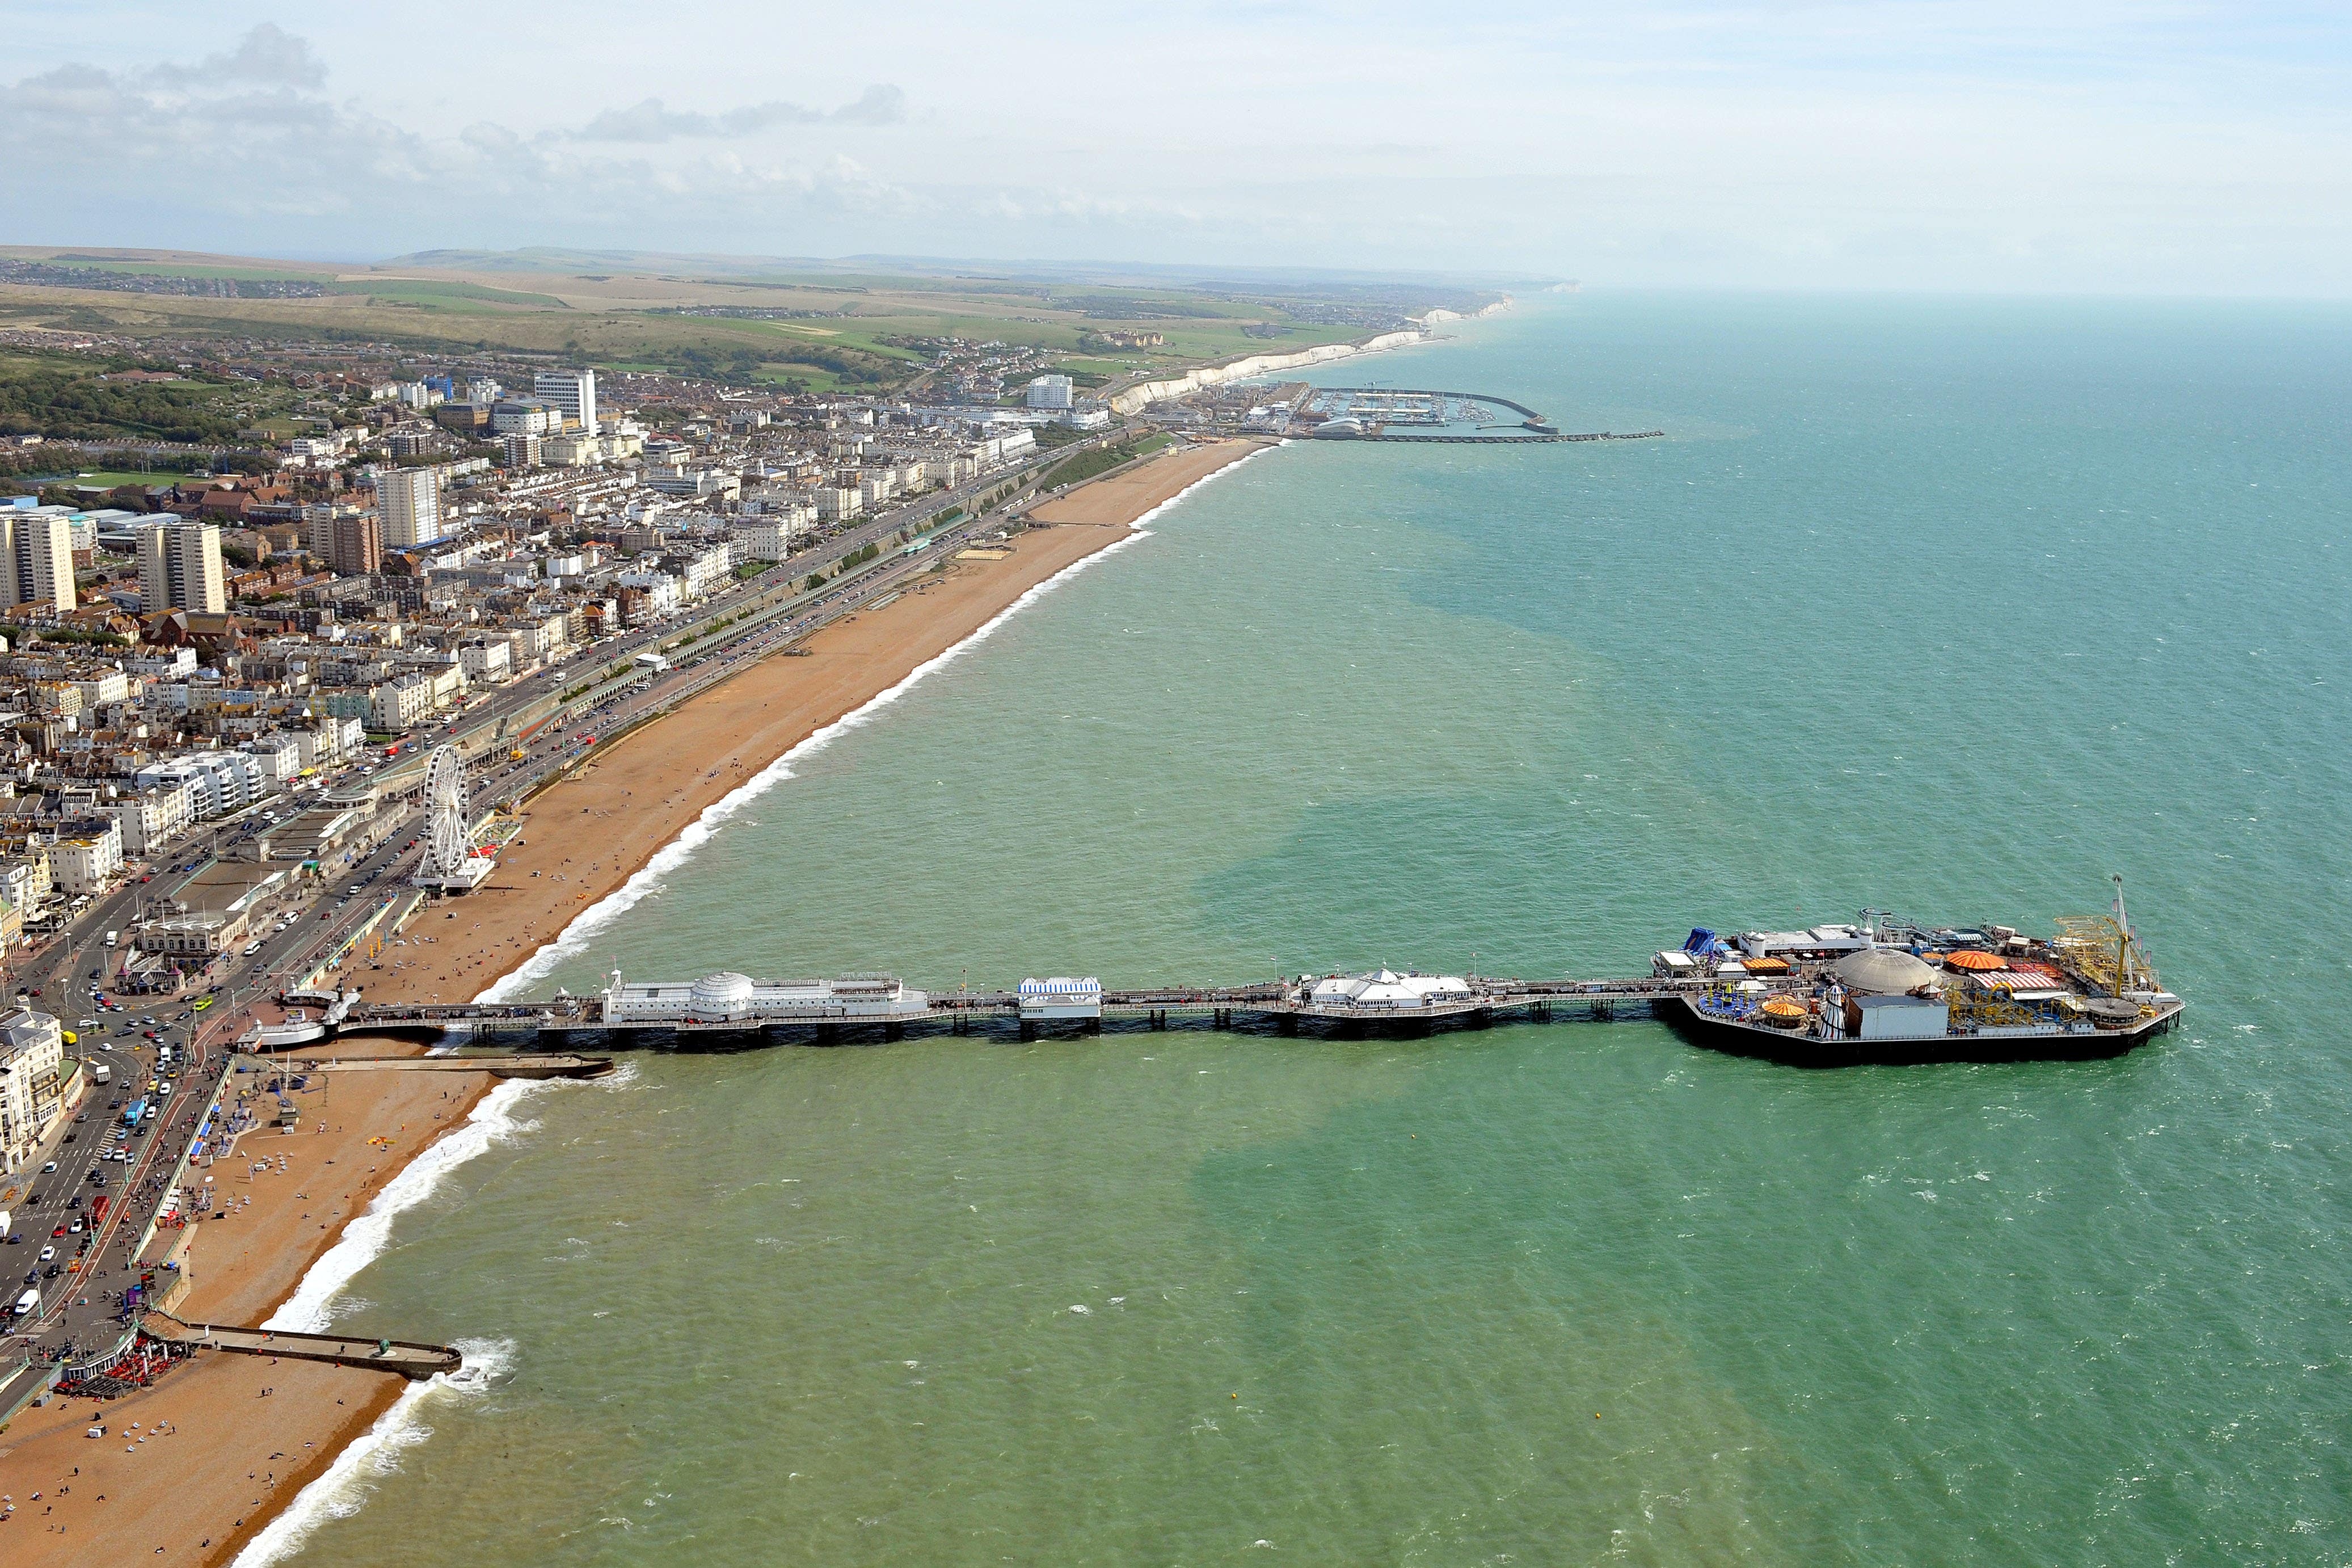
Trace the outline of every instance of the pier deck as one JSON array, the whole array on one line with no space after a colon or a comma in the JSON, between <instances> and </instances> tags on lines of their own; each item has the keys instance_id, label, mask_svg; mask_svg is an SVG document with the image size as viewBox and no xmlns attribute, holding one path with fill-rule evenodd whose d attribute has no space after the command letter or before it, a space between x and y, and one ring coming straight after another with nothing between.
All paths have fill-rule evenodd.
<instances>
[{"instance_id":1,"label":"pier deck","mask_svg":"<svg viewBox=\"0 0 2352 1568\"><path fill-rule=\"evenodd\" d=\"M338 1024L338 1037L373 1035L427 1039L536 1038L623 1047L650 1036L749 1036L793 1031L877 1027L894 1033L917 1026L959 1034L1005 1024L1031 1029L1046 1023L1127 1022L1159 1028L1191 1020L1225 1028L1252 1022L1287 1031L1306 1022L1324 1026L1418 1026L1510 1017L1604 1020L1646 1016L1653 1003L1696 982L1629 979L1596 981L1480 981L1471 994L1420 1006L1349 1007L1303 1002L1297 985L1276 983L1231 987L1165 987L1102 991L1097 1005L1041 1017L1025 1013L1020 993L1009 991L941 993L926 996L920 1005L884 1012L828 1005L772 1011L756 1019L606 1021L597 997L562 997L538 1004L357 1004ZM408 1065L482 1066L482 1058L407 1058ZM594 1058L544 1057L524 1060L590 1061ZM352 1066L394 1066L378 1058Z\"/></svg>"}]
</instances>

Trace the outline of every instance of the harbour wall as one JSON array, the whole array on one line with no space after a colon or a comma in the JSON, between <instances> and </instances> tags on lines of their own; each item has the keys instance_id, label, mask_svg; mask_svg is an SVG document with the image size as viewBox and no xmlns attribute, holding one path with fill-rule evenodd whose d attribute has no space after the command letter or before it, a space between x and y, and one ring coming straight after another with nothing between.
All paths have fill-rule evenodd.
<instances>
[{"instance_id":1,"label":"harbour wall","mask_svg":"<svg viewBox=\"0 0 2352 1568\"><path fill-rule=\"evenodd\" d=\"M1410 345L1427 341L1429 334L1416 329L1380 334L1356 343L1327 344L1291 353L1254 354L1138 384L1111 395L1109 406L1122 416L1132 416L1152 404L1183 396L1202 388L1327 363L1356 354Z\"/></svg>"}]
</instances>

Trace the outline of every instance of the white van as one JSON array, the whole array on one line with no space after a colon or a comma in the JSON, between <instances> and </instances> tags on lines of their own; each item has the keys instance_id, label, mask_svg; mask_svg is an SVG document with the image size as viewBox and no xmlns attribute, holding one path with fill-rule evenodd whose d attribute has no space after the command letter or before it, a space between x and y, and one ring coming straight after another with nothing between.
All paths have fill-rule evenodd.
<instances>
[{"instance_id":1,"label":"white van","mask_svg":"<svg viewBox=\"0 0 2352 1568\"><path fill-rule=\"evenodd\" d=\"M103 943L106 948L112 949L118 945L119 931L110 930L104 933Z\"/></svg>"},{"instance_id":2,"label":"white van","mask_svg":"<svg viewBox=\"0 0 2352 1568\"><path fill-rule=\"evenodd\" d=\"M263 946L263 939L257 939L247 944L243 951L245 956L250 957L257 953Z\"/></svg>"},{"instance_id":3,"label":"white van","mask_svg":"<svg viewBox=\"0 0 2352 1568\"><path fill-rule=\"evenodd\" d=\"M30 1316L38 1310L40 1303L38 1289L28 1289L20 1295L15 1305L15 1313L20 1318Z\"/></svg>"}]
</instances>

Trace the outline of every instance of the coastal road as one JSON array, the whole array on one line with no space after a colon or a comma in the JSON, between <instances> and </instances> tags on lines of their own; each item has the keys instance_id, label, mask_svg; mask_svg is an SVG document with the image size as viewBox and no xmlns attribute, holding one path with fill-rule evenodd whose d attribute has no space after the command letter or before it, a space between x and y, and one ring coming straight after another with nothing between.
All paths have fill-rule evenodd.
<instances>
[{"instance_id":1,"label":"coastal road","mask_svg":"<svg viewBox=\"0 0 2352 1568\"><path fill-rule=\"evenodd\" d=\"M113 1068L114 1082L93 1089L78 1119L68 1121L44 1151L41 1163L20 1180L26 1190L14 1216L11 1243L0 1248L8 1273L10 1299L29 1286L41 1291L41 1308L29 1322L15 1322L6 1358L13 1362L28 1348L42 1357L68 1357L112 1344L122 1336L121 1293L138 1280L132 1255L155 1215L172 1194L169 1182L227 1067L226 1052L200 1066L180 1059L170 1072L168 1094L148 1091L156 1066L155 1047L142 1040L118 1037L90 1054ZM187 1026L177 1008L155 1016L171 1036L184 1039ZM153 1116L131 1129L123 1115L142 1099L157 1108ZM93 1226L89 1217L101 1194L108 1199L106 1215ZM57 1255L47 1263L39 1261L42 1249L54 1247Z\"/></svg>"}]
</instances>

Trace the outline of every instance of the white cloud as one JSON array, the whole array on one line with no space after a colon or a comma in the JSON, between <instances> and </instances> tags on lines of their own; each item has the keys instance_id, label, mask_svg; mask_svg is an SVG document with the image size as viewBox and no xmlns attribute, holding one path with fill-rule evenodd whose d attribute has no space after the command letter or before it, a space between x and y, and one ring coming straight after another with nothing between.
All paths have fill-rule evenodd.
<instances>
[{"instance_id":1,"label":"white cloud","mask_svg":"<svg viewBox=\"0 0 2352 1568\"><path fill-rule=\"evenodd\" d=\"M436 245L572 244L809 255L866 251L1360 267L1532 269L1621 282L2333 293L2352 290L2352 16L2272 1L2051 5L2016 0L1671 0L1639 7L1590 1L1446 16L1397 0L1294 0L1272 7L1214 3L1064 17L917 0L884 12L708 0L650 28L621 0L575 0L562 25L449 0L406 0L401 26L330 7L306 18L304 38L264 23L224 48L210 11L125 11L152 0L85 0L10 39L24 79L0 91L0 140L17 239L381 254ZM135 37L195 66L125 58Z\"/></svg>"},{"instance_id":2,"label":"white cloud","mask_svg":"<svg viewBox=\"0 0 2352 1568\"><path fill-rule=\"evenodd\" d=\"M289 34L271 22L256 25L230 50L206 57L196 68L198 77L215 79L228 79L314 88L324 84L327 69L307 40Z\"/></svg>"},{"instance_id":3,"label":"white cloud","mask_svg":"<svg viewBox=\"0 0 2352 1568\"><path fill-rule=\"evenodd\" d=\"M874 126L898 123L905 119L905 93L896 87L879 84L868 87L857 100L831 111L815 110L789 101L772 100L715 113L668 110L660 98L648 98L628 109L604 110L577 133L582 140L651 143L683 138L736 138L782 126L828 123Z\"/></svg>"}]
</instances>

